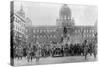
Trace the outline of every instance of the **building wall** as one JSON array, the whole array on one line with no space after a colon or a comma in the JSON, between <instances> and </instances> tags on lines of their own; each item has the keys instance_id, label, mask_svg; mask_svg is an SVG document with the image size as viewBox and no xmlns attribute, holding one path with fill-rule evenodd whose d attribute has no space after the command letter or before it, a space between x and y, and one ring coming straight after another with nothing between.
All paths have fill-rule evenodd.
<instances>
[{"instance_id":1,"label":"building wall","mask_svg":"<svg viewBox=\"0 0 100 67\"><path fill-rule=\"evenodd\" d=\"M33 30L32 34L33 40L34 42L39 41L37 42L43 43L48 42L48 43L52 41L56 41L57 36L55 35L57 34L56 30L56 26L54 27L50 26L52 27L48 27L42 26L44 27L33 27L32 32Z\"/></svg>"},{"instance_id":2,"label":"building wall","mask_svg":"<svg viewBox=\"0 0 100 67\"><path fill-rule=\"evenodd\" d=\"M21 16L15 13L14 15L14 19L13 26L14 24L13 29L14 33L13 33L15 41L17 41L17 44L21 44L25 44L26 40L26 33L25 35L26 32L25 23L24 19L20 17ZM18 43L18 42L19 42L20 43Z\"/></svg>"},{"instance_id":3,"label":"building wall","mask_svg":"<svg viewBox=\"0 0 100 67\"><path fill-rule=\"evenodd\" d=\"M25 27L25 21L24 20L20 18L21 17L15 14L14 15L14 30L21 33L21 34L25 35L26 30Z\"/></svg>"},{"instance_id":4,"label":"building wall","mask_svg":"<svg viewBox=\"0 0 100 67\"><path fill-rule=\"evenodd\" d=\"M73 36L72 34L71 39L72 43L80 43L84 41L85 40L91 40L95 38L95 35L97 31L95 30L94 26L75 26Z\"/></svg>"},{"instance_id":5,"label":"building wall","mask_svg":"<svg viewBox=\"0 0 100 67\"><path fill-rule=\"evenodd\" d=\"M69 5L63 5L61 8L60 12L59 13L59 18L56 20L57 24L58 25L52 26L44 26L34 27L36 26L31 27L29 31L30 31L29 34L29 42L32 43L30 42L36 43L36 41L42 43L48 42L52 42L52 41L60 43L61 39L65 37L63 36L66 35L67 36L65 39L65 40L67 43L68 38L67 37L70 37L69 38L69 40L72 44L73 43L80 43L84 41L85 39L89 39L87 40L95 38L94 37L95 32L96 34L96 29L95 31L94 26L75 26L74 21L75 23L74 18L71 17L71 11L69 7L67 6ZM64 27L66 27L66 29L67 33L65 35L64 32Z\"/></svg>"}]
</instances>

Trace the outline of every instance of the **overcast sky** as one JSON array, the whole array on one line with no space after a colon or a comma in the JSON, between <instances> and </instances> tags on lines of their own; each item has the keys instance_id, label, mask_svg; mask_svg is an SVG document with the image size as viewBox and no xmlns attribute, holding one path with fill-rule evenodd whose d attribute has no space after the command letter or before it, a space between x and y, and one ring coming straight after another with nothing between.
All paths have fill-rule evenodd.
<instances>
[{"instance_id":1,"label":"overcast sky","mask_svg":"<svg viewBox=\"0 0 100 67\"><path fill-rule=\"evenodd\" d=\"M17 12L20 8L21 7L21 3L26 14L26 16L27 16L32 20L32 24L35 25L56 25L56 19L59 18L59 11L61 7L63 4L48 3L38 3L34 2L36 3L32 2L28 2L22 1L24 2L16 1L15 0L14 7ZM95 21L96 22L98 14L97 13L97 7L95 6L91 6L77 5L68 5L71 10L72 14L72 18L73 17L75 21L75 25L94 25Z\"/></svg>"}]
</instances>

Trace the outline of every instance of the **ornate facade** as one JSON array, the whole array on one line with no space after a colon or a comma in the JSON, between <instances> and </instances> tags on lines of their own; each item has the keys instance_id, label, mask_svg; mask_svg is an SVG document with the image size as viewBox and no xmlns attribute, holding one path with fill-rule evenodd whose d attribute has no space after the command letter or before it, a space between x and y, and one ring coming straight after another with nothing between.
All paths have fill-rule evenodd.
<instances>
[{"instance_id":1,"label":"ornate facade","mask_svg":"<svg viewBox=\"0 0 100 67\"><path fill-rule=\"evenodd\" d=\"M21 6L20 10L15 12L10 13L12 14L11 17L12 19L13 17L13 21L11 21L11 30L13 38L13 41L14 45L18 45L16 46L21 45L26 45L28 37L27 33L28 31L27 25L30 25L31 21L29 18L26 18L25 13L22 6ZM12 7L11 9L13 9ZM29 20L30 20L30 21L29 22Z\"/></svg>"},{"instance_id":2,"label":"ornate facade","mask_svg":"<svg viewBox=\"0 0 100 67\"><path fill-rule=\"evenodd\" d=\"M33 26L31 30L32 35L30 36L31 40L32 43L33 41L33 44L37 42L42 43L44 43L49 42L47 43L53 42L60 43L62 40L63 38L63 41L67 42L68 44L68 42L73 43L79 43L85 40L85 39L89 40L93 40L91 39L95 38L95 34L98 32L95 30L95 26L77 26L74 24L74 20L71 16L71 11L69 7L67 6L69 5L64 4L61 8L59 14L59 18L57 20L57 25L53 26L43 26L35 27Z\"/></svg>"}]
</instances>

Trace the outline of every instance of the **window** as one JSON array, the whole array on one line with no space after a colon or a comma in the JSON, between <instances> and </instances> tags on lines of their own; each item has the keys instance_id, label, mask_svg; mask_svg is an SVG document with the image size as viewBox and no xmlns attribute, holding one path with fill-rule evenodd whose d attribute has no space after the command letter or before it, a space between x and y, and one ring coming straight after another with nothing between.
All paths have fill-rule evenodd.
<instances>
[{"instance_id":1,"label":"window","mask_svg":"<svg viewBox=\"0 0 100 67\"><path fill-rule=\"evenodd\" d=\"M94 30L91 31L94 32Z\"/></svg>"},{"instance_id":2,"label":"window","mask_svg":"<svg viewBox=\"0 0 100 67\"><path fill-rule=\"evenodd\" d=\"M32 36L35 38L35 35Z\"/></svg>"},{"instance_id":3,"label":"window","mask_svg":"<svg viewBox=\"0 0 100 67\"><path fill-rule=\"evenodd\" d=\"M43 30L40 30L40 34L42 31Z\"/></svg>"},{"instance_id":4,"label":"window","mask_svg":"<svg viewBox=\"0 0 100 67\"><path fill-rule=\"evenodd\" d=\"M49 30L46 31L49 33Z\"/></svg>"},{"instance_id":5,"label":"window","mask_svg":"<svg viewBox=\"0 0 100 67\"><path fill-rule=\"evenodd\" d=\"M17 23L19 23L19 20L17 20Z\"/></svg>"},{"instance_id":6,"label":"window","mask_svg":"<svg viewBox=\"0 0 100 67\"><path fill-rule=\"evenodd\" d=\"M88 37L89 37L88 33L87 36Z\"/></svg>"},{"instance_id":7,"label":"window","mask_svg":"<svg viewBox=\"0 0 100 67\"><path fill-rule=\"evenodd\" d=\"M14 27L15 31L16 29L16 24Z\"/></svg>"},{"instance_id":8,"label":"window","mask_svg":"<svg viewBox=\"0 0 100 67\"><path fill-rule=\"evenodd\" d=\"M55 38L56 38L55 34L54 37Z\"/></svg>"},{"instance_id":9,"label":"window","mask_svg":"<svg viewBox=\"0 0 100 67\"><path fill-rule=\"evenodd\" d=\"M39 38L38 34L37 37L38 38Z\"/></svg>"},{"instance_id":10,"label":"window","mask_svg":"<svg viewBox=\"0 0 100 67\"><path fill-rule=\"evenodd\" d=\"M87 30L87 34L89 30L87 28L86 32Z\"/></svg>"},{"instance_id":11,"label":"window","mask_svg":"<svg viewBox=\"0 0 100 67\"><path fill-rule=\"evenodd\" d=\"M44 30L43 30L44 32L46 31Z\"/></svg>"},{"instance_id":12,"label":"window","mask_svg":"<svg viewBox=\"0 0 100 67\"><path fill-rule=\"evenodd\" d=\"M39 30L35 30L38 32L39 32Z\"/></svg>"},{"instance_id":13,"label":"window","mask_svg":"<svg viewBox=\"0 0 100 67\"><path fill-rule=\"evenodd\" d=\"M52 37L52 35L49 36Z\"/></svg>"},{"instance_id":14,"label":"window","mask_svg":"<svg viewBox=\"0 0 100 67\"><path fill-rule=\"evenodd\" d=\"M86 37L85 33L83 36Z\"/></svg>"},{"instance_id":15,"label":"window","mask_svg":"<svg viewBox=\"0 0 100 67\"><path fill-rule=\"evenodd\" d=\"M91 35L94 37L94 34Z\"/></svg>"},{"instance_id":16,"label":"window","mask_svg":"<svg viewBox=\"0 0 100 67\"><path fill-rule=\"evenodd\" d=\"M79 33L79 30L76 31Z\"/></svg>"},{"instance_id":17,"label":"window","mask_svg":"<svg viewBox=\"0 0 100 67\"><path fill-rule=\"evenodd\" d=\"M17 22L17 18L15 16L14 20Z\"/></svg>"},{"instance_id":18,"label":"window","mask_svg":"<svg viewBox=\"0 0 100 67\"><path fill-rule=\"evenodd\" d=\"M46 36L49 38L49 35Z\"/></svg>"},{"instance_id":19,"label":"window","mask_svg":"<svg viewBox=\"0 0 100 67\"><path fill-rule=\"evenodd\" d=\"M17 27L18 32L19 31L19 27Z\"/></svg>"},{"instance_id":20,"label":"window","mask_svg":"<svg viewBox=\"0 0 100 67\"><path fill-rule=\"evenodd\" d=\"M40 33L40 30L37 31Z\"/></svg>"},{"instance_id":21,"label":"window","mask_svg":"<svg viewBox=\"0 0 100 67\"><path fill-rule=\"evenodd\" d=\"M77 30L75 30L75 33L77 33Z\"/></svg>"},{"instance_id":22,"label":"window","mask_svg":"<svg viewBox=\"0 0 100 67\"><path fill-rule=\"evenodd\" d=\"M27 28L26 31L27 32L28 32Z\"/></svg>"},{"instance_id":23,"label":"window","mask_svg":"<svg viewBox=\"0 0 100 67\"><path fill-rule=\"evenodd\" d=\"M91 35L90 33L88 37L91 37Z\"/></svg>"},{"instance_id":24,"label":"window","mask_svg":"<svg viewBox=\"0 0 100 67\"><path fill-rule=\"evenodd\" d=\"M84 30L84 34L86 31L87 30Z\"/></svg>"},{"instance_id":25,"label":"window","mask_svg":"<svg viewBox=\"0 0 100 67\"><path fill-rule=\"evenodd\" d=\"M49 31L52 32L52 30Z\"/></svg>"},{"instance_id":26,"label":"window","mask_svg":"<svg viewBox=\"0 0 100 67\"><path fill-rule=\"evenodd\" d=\"M90 30L90 34L92 31L93 30Z\"/></svg>"},{"instance_id":27,"label":"window","mask_svg":"<svg viewBox=\"0 0 100 67\"><path fill-rule=\"evenodd\" d=\"M18 30L17 26L15 26L16 28L16 30Z\"/></svg>"},{"instance_id":28,"label":"window","mask_svg":"<svg viewBox=\"0 0 100 67\"><path fill-rule=\"evenodd\" d=\"M46 37L44 34L43 37Z\"/></svg>"},{"instance_id":29,"label":"window","mask_svg":"<svg viewBox=\"0 0 100 67\"><path fill-rule=\"evenodd\" d=\"M18 21L18 22L21 26L21 21L19 20Z\"/></svg>"},{"instance_id":30,"label":"window","mask_svg":"<svg viewBox=\"0 0 100 67\"><path fill-rule=\"evenodd\" d=\"M19 31L21 31L21 28L19 28Z\"/></svg>"},{"instance_id":31,"label":"window","mask_svg":"<svg viewBox=\"0 0 100 67\"><path fill-rule=\"evenodd\" d=\"M37 32L35 31L37 30L33 30L33 33Z\"/></svg>"},{"instance_id":32,"label":"window","mask_svg":"<svg viewBox=\"0 0 100 67\"><path fill-rule=\"evenodd\" d=\"M52 31L55 32L55 30Z\"/></svg>"},{"instance_id":33,"label":"window","mask_svg":"<svg viewBox=\"0 0 100 67\"><path fill-rule=\"evenodd\" d=\"M42 35L39 36L42 37Z\"/></svg>"}]
</instances>

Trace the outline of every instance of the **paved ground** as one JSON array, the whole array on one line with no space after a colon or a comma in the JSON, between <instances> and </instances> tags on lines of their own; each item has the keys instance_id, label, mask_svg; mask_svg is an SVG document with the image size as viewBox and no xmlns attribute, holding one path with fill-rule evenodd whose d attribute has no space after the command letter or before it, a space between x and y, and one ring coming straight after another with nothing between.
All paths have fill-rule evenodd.
<instances>
[{"instance_id":1,"label":"paved ground","mask_svg":"<svg viewBox=\"0 0 100 67\"><path fill-rule=\"evenodd\" d=\"M64 63L77 62L83 62L92 61L96 61L96 58L95 60L93 56L88 56L87 60L84 60L86 59L82 56L71 56L69 57L60 57L52 58L54 57L41 58L40 57L39 62L36 62L36 59L33 59L31 63L31 61L29 62L28 63L26 58L21 59L23 60L14 59L14 63L16 67L17 66L22 65L20 66L25 65L36 65L45 64L49 64L60 63Z\"/></svg>"}]
</instances>

